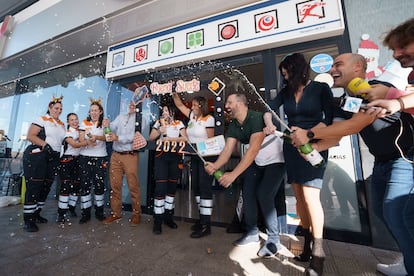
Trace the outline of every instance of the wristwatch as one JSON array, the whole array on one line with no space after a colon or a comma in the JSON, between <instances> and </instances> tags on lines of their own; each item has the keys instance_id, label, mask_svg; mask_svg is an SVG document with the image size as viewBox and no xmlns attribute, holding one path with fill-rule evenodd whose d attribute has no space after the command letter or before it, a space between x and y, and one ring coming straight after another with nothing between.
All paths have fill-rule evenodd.
<instances>
[{"instance_id":1,"label":"wristwatch","mask_svg":"<svg viewBox=\"0 0 414 276\"><path fill-rule=\"evenodd\" d=\"M307 131L307 136L309 139L313 139L315 135L313 131L310 129L308 130Z\"/></svg>"}]
</instances>

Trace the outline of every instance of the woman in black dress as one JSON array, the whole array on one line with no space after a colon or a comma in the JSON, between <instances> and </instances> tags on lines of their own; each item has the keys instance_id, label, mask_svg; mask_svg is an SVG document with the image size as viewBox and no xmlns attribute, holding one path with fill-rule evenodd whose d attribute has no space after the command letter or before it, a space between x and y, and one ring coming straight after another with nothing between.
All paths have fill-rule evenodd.
<instances>
[{"instance_id":1,"label":"woman in black dress","mask_svg":"<svg viewBox=\"0 0 414 276\"><path fill-rule=\"evenodd\" d=\"M326 161L319 167L314 167L302 156L294 145L285 142L283 147L288 178L288 182L291 183L294 190L297 202L297 213L301 219L301 223L304 229L304 236L305 240L303 253L294 258L299 261L312 261L306 273L312 271L322 275L324 257L325 257L322 245L324 219L324 215L320 199L320 191L322 187L323 177L329 152L325 151L320 153ZM332 92L328 85L310 80L310 66L301 53L295 53L286 57L279 65L279 69L284 79L284 87L277 96L272 104L275 111L283 104L284 110L288 118L289 126L297 126L304 129L309 129L318 125L324 126L332 123L333 113L333 106L332 102L333 96ZM311 251L311 243L313 239L313 246Z\"/></svg>"}]
</instances>

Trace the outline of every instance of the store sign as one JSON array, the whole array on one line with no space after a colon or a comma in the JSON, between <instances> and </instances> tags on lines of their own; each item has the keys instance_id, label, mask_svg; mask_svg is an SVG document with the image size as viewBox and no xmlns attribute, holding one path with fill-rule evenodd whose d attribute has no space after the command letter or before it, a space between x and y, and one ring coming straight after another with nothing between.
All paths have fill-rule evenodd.
<instances>
[{"instance_id":1,"label":"store sign","mask_svg":"<svg viewBox=\"0 0 414 276\"><path fill-rule=\"evenodd\" d=\"M153 33L108 47L106 78L117 78L152 70L210 59L215 59L230 55L234 55L297 43L329 37L342 34L344 30L344 21L340 0L292 0L288 1L270 0L246 6Z\"/></svg>"},{"instance_id":2,"label":"store sign","mask_svg":"<svg viewBox=\"0 0 414 276\"><path fill-rule=\"evenodd\" d=\"M173 92L173 91L178 93L192 91L192 92L196 92L200 91L200 81L195 79L190 80L192 81L177 80L175 84L175 86L173 86L174 82L170 82L162 84L155 82L151 83L150 88L152 94L169 94Z\"/></svg>"},{"instance_id":3,"label":"store sign","mask_svg":"<svg viewBox=\"0 0 414 276\"><path fill-rule=\"evenodd\" d=\"M333 64L334 60L330 55L323 53L313 56L310 61L310 66L314 72L319 73L324 73L328 72L331 68Z\"/></svg>"}]
</instances>

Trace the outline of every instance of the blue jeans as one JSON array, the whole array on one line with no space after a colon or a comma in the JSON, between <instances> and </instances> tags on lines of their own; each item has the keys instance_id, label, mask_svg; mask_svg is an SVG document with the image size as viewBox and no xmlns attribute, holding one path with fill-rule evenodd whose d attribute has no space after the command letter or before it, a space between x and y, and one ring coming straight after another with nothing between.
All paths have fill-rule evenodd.
<instances>
[{"instance_id":1,"label":"blue jeans","mask_svg":"<svg viewBox=\"0 0 414 276\"><path fill-rule=\"evenodd\" d=\"M244 173L243 192L243 211L247 233L252 235L254 234L258 234L258 226L257 228L258 213L257 206L259 205L265 221L268 237L268 242L280 243L279 236L277 213L275 206L275 196L280 187L281 181L285 174L285 163L277 163L264 166L258 166L254 161Z\"/></svg>"},{"instance_id":2,"label":"blue jeans","mask_svg":"<svg viewBox=\"0 0 414 276\"><path fill-rule=\"evenodd\" d=\"M372 177L372 204L374 213L383 220L395 239L403 255L406 269L409 275L414 275L414 190L413 165L402 159L402 158L396 159L384 162L375 162Z\"/></svg>"}]
</instances>

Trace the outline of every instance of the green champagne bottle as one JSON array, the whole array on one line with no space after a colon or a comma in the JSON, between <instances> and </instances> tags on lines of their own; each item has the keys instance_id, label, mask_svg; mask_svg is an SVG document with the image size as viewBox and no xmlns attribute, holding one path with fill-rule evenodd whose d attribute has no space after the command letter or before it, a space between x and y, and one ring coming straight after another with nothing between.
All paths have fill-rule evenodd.
<instances>
[{"instance_id":1,"label":"green champagne bottle","mask_svg":"<svg viewBox=\"0 0 414 276\"><path fill-rule=\"evenodd\" d=\"M312 166L317 167L321 166L324 162L323 158L318 151L314 149L310 143L306 143L305 145L299 146L299 149L301 153L305 155L308 161L309 162L310 162ZM291 132L290 133L287 129L283 132L278 131L276 130L274 134L275 135L281 138L287 143L292 143L292 140L290 136Z\"/></svg>"},{"instance_id":2,"label":"green champagne bottle","mask_svg":"<svg viewBox=\"0 0 414 276\"><path fill-rule=\"evenodd\" d=\"M307 159L311 164L312 166L317 167L321 166L324 162L324 160L323 158L318 151L314 149L310 143L306 143L305 145L299 146L299 150L305 155L306 155Z\"/></svg>"},{"instance_id":3,"label":"green champagne bottle","mask_svg":"<svg viewBox=\"0 0 414 276\"><path fill-rule=\"evenodd\" d=\"M218 170L214 172L214 176L216 180L219 180L222 175L223 177L224 172L220 170Z\"/></svg>"},{"instance_id":4,"label":"green champagne bottle","mask_svg":"<svg viewBox=\"0 0 414 276\"><path fill-rule=\"evenodd\" d=\"M109 126L107 127L105 127L104 130L105 138L108 143L110 139L109 137L109 133L110 133L112 132Z\"/></svg>"}]
</instances>

